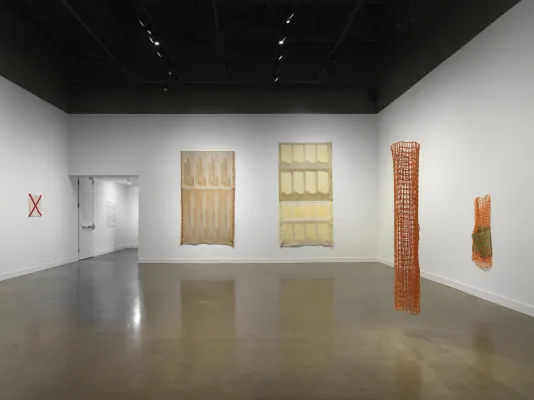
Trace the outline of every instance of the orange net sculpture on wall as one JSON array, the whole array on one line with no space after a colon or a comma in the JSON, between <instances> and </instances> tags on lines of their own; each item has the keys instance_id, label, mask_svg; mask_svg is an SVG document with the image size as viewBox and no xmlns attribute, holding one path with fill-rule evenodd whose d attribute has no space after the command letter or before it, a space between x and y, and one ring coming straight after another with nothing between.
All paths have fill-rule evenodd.
<instances>
[{"instance_id":1,"label":"orange net sculpture on wall","mask_svg":"<svg viewBox=\"0 0 534 400\"><path fill-rule=\"evenodd\" d=\"M475 214L475 224L472 235L472 259L478 267L484 270L489 270L492 266L492 252L491 229L491 199L489 195L482 198L476 198L474 202Z\"/></svg>"},{"instance_id":2,"label":"orange net sculpture on wall","mask_svg":"<svg viewBox=\"0 0 534 400\"><path fill-rule=\"evenodd\" d=\"M399 311L404 311L414 314L420 314L420 273L418 252L419 242L418 199L419 185L418 181L419 171L419 155L420 145L415 142L398 142L391 146L393 158L394 178L394 239L395 245L394 249L395 257L395 308Z\"/></svg>"}]
</instances>

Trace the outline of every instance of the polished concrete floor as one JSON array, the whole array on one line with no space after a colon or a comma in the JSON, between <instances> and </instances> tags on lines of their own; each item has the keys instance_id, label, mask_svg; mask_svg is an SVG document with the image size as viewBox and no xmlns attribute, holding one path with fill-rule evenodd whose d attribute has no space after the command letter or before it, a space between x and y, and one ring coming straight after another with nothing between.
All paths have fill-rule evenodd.
<instances>
[{"instance_id":1,"label":"polished concrete floor","mask_svg":"<svg viewBox=\"0 0 534 400\"><path fill-rule=\"evenodd\" d=\"M393 270L380 264L236 265L137 265L135 250L126 250L0 283L0 399L114 399L210 399L289 399L534 399L534 319L428 281L422 281L422 315L413 316L395 312L392 305Z\"/></svg>"}]
</instances>

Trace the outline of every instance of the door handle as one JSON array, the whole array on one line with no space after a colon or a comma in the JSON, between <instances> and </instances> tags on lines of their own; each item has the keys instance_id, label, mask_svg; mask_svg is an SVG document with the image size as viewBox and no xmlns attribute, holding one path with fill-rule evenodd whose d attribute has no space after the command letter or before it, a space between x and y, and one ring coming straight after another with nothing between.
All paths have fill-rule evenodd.
<instances>
[{"instance_id":1,"label":"door handle","mask_svg":"<svg viewBox=\"0 0 534 400\"><path fill-rule=\"evenodd\" d=\"M90 229L94 230L96 227L94 223L92 225L84 226L82 226L82 229Z\"/></svg>"}]
</instances>

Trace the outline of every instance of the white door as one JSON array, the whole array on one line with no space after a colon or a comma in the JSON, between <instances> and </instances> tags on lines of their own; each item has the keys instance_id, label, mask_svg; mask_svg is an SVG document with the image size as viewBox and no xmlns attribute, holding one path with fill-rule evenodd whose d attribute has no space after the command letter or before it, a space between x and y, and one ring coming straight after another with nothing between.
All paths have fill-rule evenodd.
<instances>
[{"instance_id":1,"label":"white door","mask_svg":"<svg viewBox=\"0 0 534 400\"><path fill-rule=\"evenodd\" d=\"M94 230L96 227L94 223L94 179L92 178L80 177L78 182L79 202L79 216L78 220L79 226L79 258L80 260L92 257L94 256Z\"/></svg>"}]
</instances>

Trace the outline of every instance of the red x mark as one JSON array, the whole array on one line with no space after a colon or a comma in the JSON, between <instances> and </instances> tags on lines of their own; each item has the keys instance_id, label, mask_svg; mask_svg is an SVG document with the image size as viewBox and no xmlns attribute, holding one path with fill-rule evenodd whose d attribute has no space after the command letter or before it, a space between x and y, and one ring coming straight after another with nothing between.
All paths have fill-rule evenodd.
<instances>
[{"instance_id":1,"label":"red x mark","mask_svg":"<svg viewBox=\"0 0 534 400\"><path fill-rule=\"evenodd\" d=\"M42 197L42 195L39 195L35 200L34 198L31 193L30 195L29 193L29 197L33 205L31 210L29 214L29 217L32 217L35 210L39 215L40 216L42 216L38 206L40 201Z\"/></svg>"}]
</instances>

